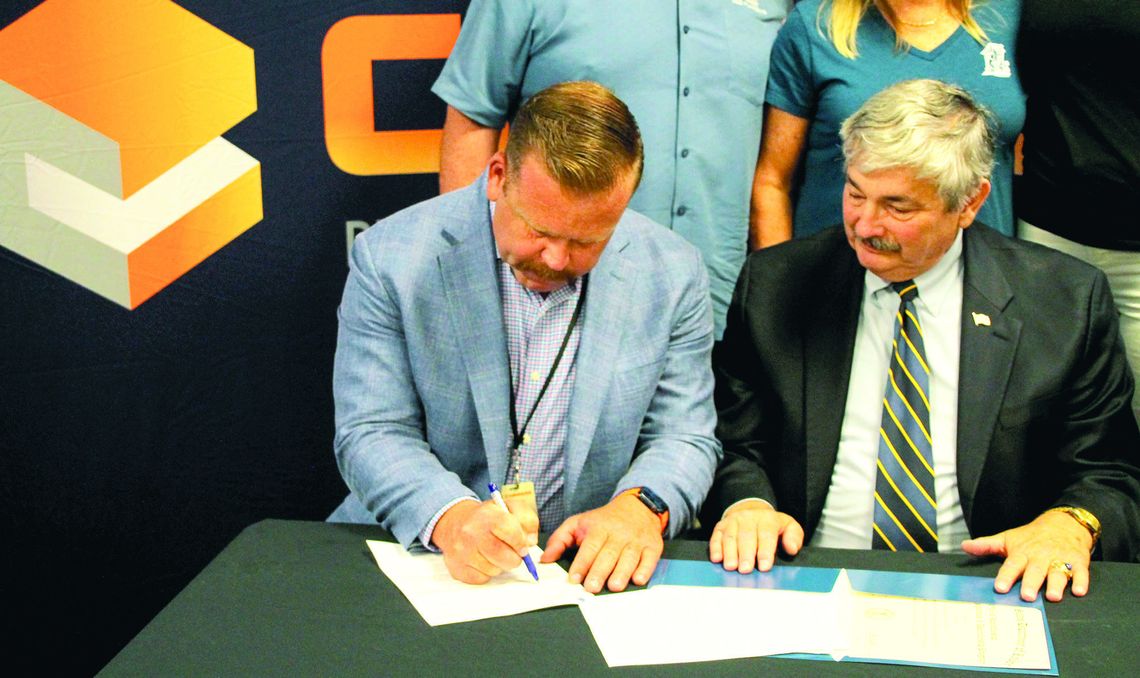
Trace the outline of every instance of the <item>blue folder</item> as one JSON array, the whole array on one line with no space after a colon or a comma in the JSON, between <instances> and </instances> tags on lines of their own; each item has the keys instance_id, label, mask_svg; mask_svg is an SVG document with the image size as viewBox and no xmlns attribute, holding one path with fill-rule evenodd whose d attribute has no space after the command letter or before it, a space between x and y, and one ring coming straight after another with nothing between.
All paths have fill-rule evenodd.
<instances>
[{"instance_id":1,"label":"blue folder","mask_svg":"<svg viewBox=\"0 0 1140 678\"><path fill-rule=\"evenodd\" d=\"M1045 621L1045 636L1048 648L1050 668L1039 670L1009 669L845 657L840 661L867 663L886 663L1033 675L1058 675L1056 659L1042 596L1031 602L1023 601L1014 589L1005 595L994 591L992 578L953 575L847 569L847 574L853 590L865 593L924 599L1019 606L1039 609ZM841 570L834 568L818 568L778 565L768 572L754 571L748 574L727 571L719 564L707 561L662 559L648 585L675 585L744 588L826 593L832 590ZM787 658L835 661L830 655L796 653L776 656Z\"/></svg>"}]
</instances>

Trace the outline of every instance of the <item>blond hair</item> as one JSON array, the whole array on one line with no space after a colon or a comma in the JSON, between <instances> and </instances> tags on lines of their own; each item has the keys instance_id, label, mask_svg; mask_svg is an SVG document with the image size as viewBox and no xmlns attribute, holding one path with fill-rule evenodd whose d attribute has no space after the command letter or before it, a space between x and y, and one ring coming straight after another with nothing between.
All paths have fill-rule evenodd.
<instances>
[{"instance_id":1,"label":"blond hair","mask_svg":"<svg viewBox=\"0 0 1140 678\"><path fill-rule=\"evenodd\" d=\"M505 152L509 176L517 178L525 156L534 152L544 163L547 171L562 187L578 193L587 194L608 190L635 171L635 186L640 179L643 161L643 144L636 120L625 104L609 89L595 82L581 81L556 84L533 95L519 109L512 122Z\"/></svg>"},{"instance_id":2,"label":"blond hair","mask_svg":"<svg viewBox=\"0 0 1140 678\"><path fill-rule=\"evenodd\" d=\"M817 17L817 30L824 34L821 25L824 21L825 8L830 7L826 19L826 34L840 54L850 59L855 59L858 55L856 40L859 24L870 6L874 5L892 27L898 25L898 17L888 3L883 0L825 0L820 5ZM985 44L988 40L985 32L971 14L975 3L970 0L947 0L950 12L963 26L972 37L981 44ZM896 48L901 49L907 45L899 36L896 29Z\"/></svg>"}]
</instances>

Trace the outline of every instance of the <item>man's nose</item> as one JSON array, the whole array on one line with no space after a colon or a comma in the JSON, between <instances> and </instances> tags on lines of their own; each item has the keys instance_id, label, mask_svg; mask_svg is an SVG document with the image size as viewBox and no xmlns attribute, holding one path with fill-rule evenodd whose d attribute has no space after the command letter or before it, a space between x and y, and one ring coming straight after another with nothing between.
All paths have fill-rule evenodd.
<instances>
[{"instance_id":1,"label":"man's nose","mask_svg":"<svg viewBox=\"0 0 1140 678\"><path fill-rule=\"evenodd\" d=\"M861 238L866 238L880 236L883 234L882 220L882 210L870 201L867 201L856 210L856 218L853 228L855 235Z\"/></svg>"},{"instance_id":2,"label":"man's nose","mask_svg":"<svg viewBox=\"0 0 1140 678\"><path fill-rule=\"evenodd\" d=\"M543 250L542 259L545 265L552 270L557 271L563 270L569 264L569 247L565 240L550 238L547 242Z\"/></svg>"}]
</instances>

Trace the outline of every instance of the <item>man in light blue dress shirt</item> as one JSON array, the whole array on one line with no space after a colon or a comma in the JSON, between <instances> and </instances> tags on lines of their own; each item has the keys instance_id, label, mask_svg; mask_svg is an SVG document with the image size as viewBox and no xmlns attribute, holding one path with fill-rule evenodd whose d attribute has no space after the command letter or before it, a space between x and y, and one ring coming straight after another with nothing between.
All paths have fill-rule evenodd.
<instances>
[{"instance_id":1,"label":"man in light blue dress shirt","mask_svg":"<svg viewBox=\"0 0 1140 678\"><path fill-rule=\"evenodd\" d=\"M342 304L334 374L337 462L350 493L329 521L381 524L407 547L416 542L441 551L454 578L476 584L517 566L542 531L551 533L542 558L549 563L577 545L569 576L591 592L647 582L663 549L663 540L687 530L708 490L721 450L715 438L710 359L713 329L706 274L697 251L677 235L626 208L642 169L642 146L636 123L623 103L601 85L573 81L537 93L519 110L505 153L496 153L476 183L411 207L376 224L356 239ZM508 501L510 514L488 499L490 483L533 484L533 492Z\"/></svg>"},{"instance_id":2,"label":"man in light blue dress shirt","mask_svg":"<svg viewBox=\"0 0 1140 678\"><path fill-rule=\"evenodd\" d=\"M718 338L723 330L723 317L747 249L750 196L759 147L769 54L791 0L630 0L602 3L591 0L472 0L457 43L433 89L448 105L441 155L441 189L446 192L466 185L477 177L496 148L502 127L526 97L554 83L570 80L594 80L611 88L633 111L645 140L645 174L629 206L674 231L698 247L707 266Z\"/></svg>"}]
</instances>

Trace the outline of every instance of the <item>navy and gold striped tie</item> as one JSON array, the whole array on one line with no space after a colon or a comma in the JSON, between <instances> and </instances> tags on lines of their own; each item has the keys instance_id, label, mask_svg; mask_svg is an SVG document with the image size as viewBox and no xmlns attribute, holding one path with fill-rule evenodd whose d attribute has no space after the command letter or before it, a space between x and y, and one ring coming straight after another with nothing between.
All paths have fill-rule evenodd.
<instances>
[{"instance_id":1,"label":"navy and gold striped tie","mask_svg":"<svg viewBox=\"0 0 1140 678\"><path fill-rule=\"evenodd\" d=\"M923 337L914 302L918 295L917 285L912 281L891 284L901 299L895 322L895 334L884 398L877 467L872 547L879 549L930 552L937 551L937 530L929 397L930 369L925 356Z\"/></svg>"}]
</instances>

